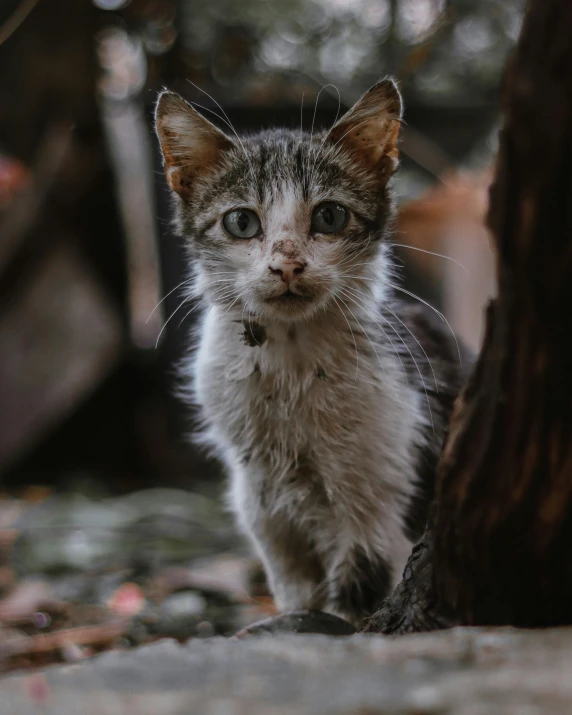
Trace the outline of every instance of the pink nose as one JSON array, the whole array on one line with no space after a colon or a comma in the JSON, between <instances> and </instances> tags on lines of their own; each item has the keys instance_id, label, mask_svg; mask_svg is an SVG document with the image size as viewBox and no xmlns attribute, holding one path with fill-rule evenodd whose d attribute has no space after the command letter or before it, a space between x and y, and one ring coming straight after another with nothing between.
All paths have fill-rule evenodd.
<instances>
[{"instance_id":1,"label":"pink nose","mask_svg":"<svg viewBox=\"0 0 572 715\"><path fill-rule=\"evenodd\" d=\"M269 270L274 274L279 275L282 280L288 285L293 279L304 271L306 264L298 261L287 259L281 256L277 256L272 258L269 265Z\"/></svg>"}]
</instances>

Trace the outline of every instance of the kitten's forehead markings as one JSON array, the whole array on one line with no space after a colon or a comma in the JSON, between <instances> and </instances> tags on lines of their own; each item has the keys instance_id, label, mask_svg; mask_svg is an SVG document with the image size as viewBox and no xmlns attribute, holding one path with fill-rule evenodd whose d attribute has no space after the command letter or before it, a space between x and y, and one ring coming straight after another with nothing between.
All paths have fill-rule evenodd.
<instances>
[{"instance_id":1,"label":"kitten's forehead markings","mask_svg":"<svg viewBox=\"0 0 572 715\"><path fill-rule=\"evenodd\" d=\"M296 220L300 213L300 208L303 202L301 188L291 181L282 181L279 189L267 202L265 209L268 219L268 225L270 229L276 231L288 229Z\"/></svg>"},{"instance_id":2,"label":"kitten's forehead markings","mask_svg":"<svg viewBox=\"0 0 572 715\"><path fill-rule=\"evenodd\" d=\"M306 232L304 224L304 203L302 195L302 188L289 181L282 186L272 202L267 208L267 225L265 230L271 254L279 254L289 259L294 259L298 257L300 250L296 239Z\"/></svg>"}]
</instances>

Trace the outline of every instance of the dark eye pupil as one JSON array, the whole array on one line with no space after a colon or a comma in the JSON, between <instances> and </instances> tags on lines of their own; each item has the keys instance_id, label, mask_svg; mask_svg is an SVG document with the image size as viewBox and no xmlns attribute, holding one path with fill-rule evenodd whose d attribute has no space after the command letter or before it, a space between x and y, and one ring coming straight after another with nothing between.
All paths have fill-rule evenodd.
<instances>
[{"instance_id":1,"label":"dark eye pupil","mask_svg":"<svg viewBox=\"0 0 572 715\"><path fill-rule=\"evenodd\" d=\"M247 213L243 212L239 212L236 218L236 223L240 231L243 232L247 230L250 220L250 218Z\"/></svg>"},{"instance_id":2,"label":"dark eye pupil","mask_svg":"<svg viewBox=\"0 0 572 715\"><path fill-rule=\"evenodd\" d=\"M341 205L331 201L320 204L314 210L311 221L311 230L317 233L332 234L340 231L346 225L347 215L346 209Z\"/></svg>"}]
</instances>

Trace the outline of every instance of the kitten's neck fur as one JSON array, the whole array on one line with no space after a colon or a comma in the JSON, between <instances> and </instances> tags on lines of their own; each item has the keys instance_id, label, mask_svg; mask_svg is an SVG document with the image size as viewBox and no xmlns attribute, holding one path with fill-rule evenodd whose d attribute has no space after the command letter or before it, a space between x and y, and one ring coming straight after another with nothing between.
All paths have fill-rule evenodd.
<instances>
[{"instance_id":1,"label":"kitten's neck fur","mask_svg":"<svg viewBox=\"0 0 572 715\"><path fill-rule=\"evenodd\" d=\"M363 335L358 327L352 338L352 323L368 320L362 308L355 308L352 316L343 306L336 310L328 310L311 317L308 321L295 324L265 321L260 319L256 314L246 313L241 309L232 309L228 312L217 306L213 308L212 319L220 322L221 328L229 331L240 344L261 349L253 351L252 358L263 370L277 372L282 371L293 377L309 371L313 371L336 364L338 370L342 364L351 363L359 370L359 353L352 340Z\"/></svg>"}]
</instances>

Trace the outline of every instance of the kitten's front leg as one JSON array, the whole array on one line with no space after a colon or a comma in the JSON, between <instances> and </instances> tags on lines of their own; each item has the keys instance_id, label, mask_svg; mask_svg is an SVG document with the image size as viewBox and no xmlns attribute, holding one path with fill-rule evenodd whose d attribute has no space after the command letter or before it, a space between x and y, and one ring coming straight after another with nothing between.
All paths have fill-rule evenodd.
<instances>
[{"instance_id":1,"label":"kitten's front leg","mask_svg":"<svg viewBox=\"0 0 572 715\"><path fill-rule=\"evenodd\" d=\"M235 473L232 480L231 501L239 524L244 532L248 535L263 563L269 586L279 611L323 608L327 599L327 589L324 567L311 542L301 528L281 513L275 514L266 502L264 491L259 485L263 483L252 474Z\"/></svg>"},{"instance_id":2,"label":"kitten's front leg","mask_svg":"<svg viewBox=\"0 0 572 715\"><path fill-rule=\"evenodd\" d=\"M396 574L401 574L404 564L396 564L382 556L355 544L350 549L339 555L328 571L328 605L327 610L348 620L358 626L364 618L374 613L380 606L384 598L389 595L395 586Z\"/></svg>"},{"instance_id":3,"label":"kitten's front leg","mask_svg":"<svg viewBox=\"0 0 572 715\"><path fill-rule=\"evenodd\" d=\"M263 525L261 538L256 538L258 552L261 556L277 609L281 612L302 609L321 610L327 601L327 588L324 569L320 560L312 551L312 546L292 525L278 524L274 520Z\"/></svg>"}]
</instances>

